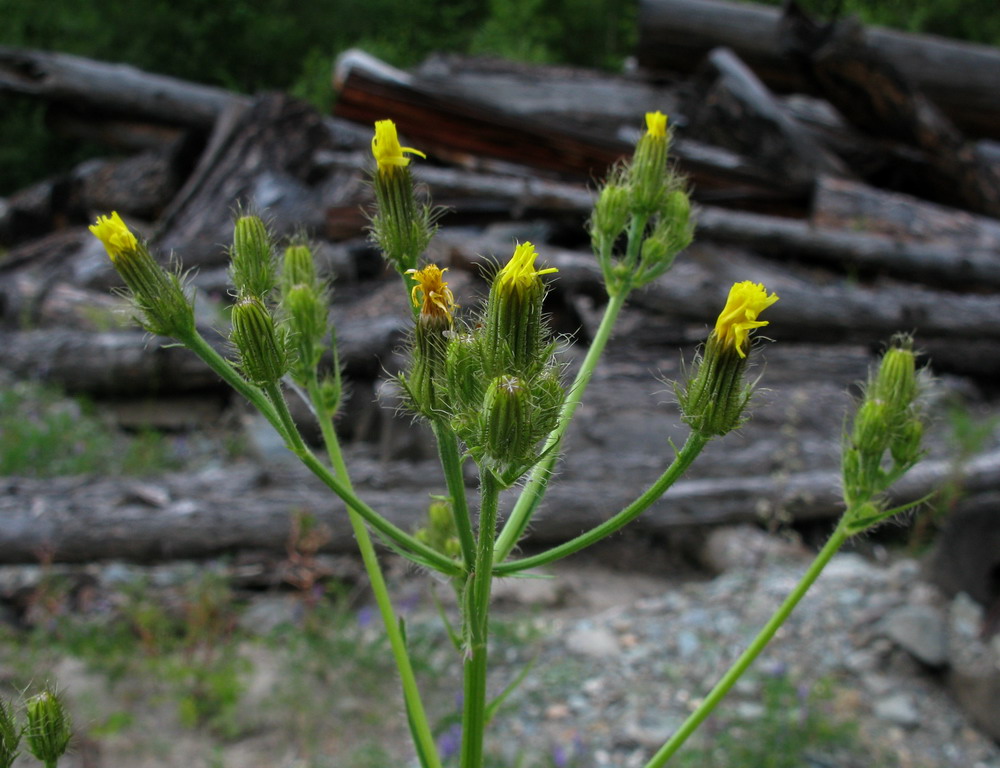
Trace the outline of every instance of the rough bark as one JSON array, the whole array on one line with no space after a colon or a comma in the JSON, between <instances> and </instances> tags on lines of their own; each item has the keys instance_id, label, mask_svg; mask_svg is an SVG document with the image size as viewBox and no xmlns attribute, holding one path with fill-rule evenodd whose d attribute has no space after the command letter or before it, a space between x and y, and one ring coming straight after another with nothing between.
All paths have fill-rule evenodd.
<instances>
[{"instance_id":1,"label":"rough bark","mask_svg":"<svg viewBox=\"0 0 1000 768\"><path fill-rule=\"evenodd\" d=\"M146 72L127 65L106 63L67 54L0 46L0 92L7 91L34 96L87 111L113 116L128 116L154 122L207 129L211 127L221 112L234 102L247 102L246 98L225 90Z\"/></svg>"},{"instance_id":2,"label":"rough bark","mask_svg":"<svg viewBox=\"0 0 1000 768\"><path fill-rule=\"evenodd\" d=\"M783 57L780 24L782 13L778 8L718 0L641 0L639 7L639 35L637 54L640 66L651 69L687 73L693 72L709 51L719 45L731 48L772 88L781 92L810 92L810 86L803 72ZM986 46L959 42L929 35L916 35L874 27L865 32L867 40L935 102L961 129L975 136L1000 138L1000 106L995 95L1000 91L1000 50Z\"/></svg>"}]
</instances>

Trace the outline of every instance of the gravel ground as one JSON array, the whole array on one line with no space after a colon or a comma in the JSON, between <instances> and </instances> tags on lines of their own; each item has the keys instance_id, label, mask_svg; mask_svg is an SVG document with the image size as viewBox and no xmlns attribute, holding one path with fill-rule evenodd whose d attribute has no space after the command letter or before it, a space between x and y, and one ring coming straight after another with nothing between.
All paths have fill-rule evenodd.
<instances>
[{"instance_id":1,"label":"gravel ground","mask_svg":"<svg viewBox=\"0 0 1000 768\"><path fill-rule=\"evenodd\" d=\"M529 581L503 583L499 598L542 607L536 619L546 629L533 674L515 695L509 712L497 724L491 740L504 746L504 764L513 765L519 752L549 753L555 766L642 766L699 702L793 587L809 561L804 554L784 545L762 543L751 556L756 565L740 564L709 581L668 584L634 577L616 590L609 586L608 575L588 566L563 566L549 590ZM810 707L819 711L821 722L840 728L835 736L804 745L800 765L822 767L891 766L930 768L1000 768L1000 747L973 728L944 688L942 675L887 637L886 618L902 606L949 605L935 589L919 579L919 565L911 559L878 566L856 554L840 554L835 558L779 634L704 727L711 734L752 740L754 731L775 731L783 738L804 727ZM768 696L789 688L798 693L794 716L785 720L766 704ZM960 598L948 606L952 627L975 624L977 606ZM513 666L494 675L497 686L515 673ZM510 653L510 657L527 657L536 650ZM788 696L778 700L780 708L789 708ZM917 644L929 636L918 630Z\"/></svg>"}]
</instances>

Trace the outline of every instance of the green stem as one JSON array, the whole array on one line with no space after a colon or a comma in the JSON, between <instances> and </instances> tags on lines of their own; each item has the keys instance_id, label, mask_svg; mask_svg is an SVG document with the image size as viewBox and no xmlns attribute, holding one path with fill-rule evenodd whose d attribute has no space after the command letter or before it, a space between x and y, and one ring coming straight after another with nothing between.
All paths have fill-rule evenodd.
<instances>
[{"instance_id":1,"label":"green stem","mask_svg":"<svg viewBox=\"0 0 1000 768\"><path fill-rule=\"evenodd\" d=\"M692 431L671 464L658 479L637 499L611 518L588 531L556 547L533 556L501 563L494 567L494 576L503 576L548 564L583 549L616 532L636 518L665 493L670 486L679 479L700 453L711 438Z\"/></svg>"},{"instance_id":2,"label":"green stem","mask_svg":"<svg viewBox=\"0 0 1000 768\"><path fill-rule=\"evenodd\" d=\"M465 565L467 572L472 570L476 552L462 468L462 459L456 434L444 421L435 419L430 422L437 440L439 455L451 502L451 506Z\"/></svg>"},{"instance_id":3,"label":"green stem","mask_svg":"<svg viewBox=\"0 0 1000 768\"><path fill-rule=\"evenodd\" d=\"M268 420L285 440L290 450L328 487L343 500L349 510L355 511L374 529L402 548L418 556L429 566L448 576L460 575L463 569L454 561L419 541L387 520L366 504L308 449L295 428L289 433L289 425L294 425L279 389L274 402L265 395L264 391L250 384L198 334L194 333L190 338L178 339L205 361L220 377L251 402Z\"/></svg>"},{"instance_id":4,"label":"green stem","mask_svg":"<svg viewBox=\"0 0 1000 768\"><path fill-rule=\"evenodd\" d=\"M407 650L405 640L394 610L388 588L370 535L361 516L348 506L348 516L390 644L400 676L403 693L415 739L419 741L418 748L425 761L425 768L440 768L441 763ZM339 441L334 428L332 416L325 407L318 382L313 374L307 382L307 387L322 433L327 452L335 472L348 491L353 491Z\"/></svg>"},{"instance_id":5,"label":"green stem","mask_svg":"<svg viewBox=\"0 0 1000 768\"><path fill-rule=\"evenodd\" d=\"M848 537L843 522L845 516L794 589L751 643L698 707L647 764L644 768L662 768L709 715L742 675L756 659L806 593L835 553L839 550Z\"/></svg>"},{"instance_id":6,"label":"green stem","mask_svg":"<svg viewBox=\"0 0 1000 768\"><path fill-rule=\"evenodd\" d=\"M481 504L475 569L465 590L471 590L466 600L466 635L469 646L464 664L464 688L461 759L460 768L481 768L482 764L486 711L488 641L488 624L498 504L500 485L489 470L481 471Z\"/></svg>"},{"instance_id":7,"label":"green stem","mask_svg":"<svg viewBox=\"0 0 1000 768\"><path fill-rule=\"evenodd\" d=\"M181 343L201 358L214 372L262 413L281 435L288 440L281 420L275 408L261 389L251 384L239 374L232 364L216 351L201 334L195 331L188 336L177 338Z\"/></svg>"},{"instance_id":8,"label":"green stem","mask_svg":"<svg viewBox=\"0 0 1000 768\"><path fill-rule=\"evenodd\" d=\"M558 447L562 440L610 337L615 324L627 297L628 291L623 290L610 298L592 343L562 406L556 426L549 435L543 447L544 458L533 468L527 482L497 539L495 553L496 560L500 562L507 558L524 533L544 494L558 456Z\"/></svg>"}]
</instances>

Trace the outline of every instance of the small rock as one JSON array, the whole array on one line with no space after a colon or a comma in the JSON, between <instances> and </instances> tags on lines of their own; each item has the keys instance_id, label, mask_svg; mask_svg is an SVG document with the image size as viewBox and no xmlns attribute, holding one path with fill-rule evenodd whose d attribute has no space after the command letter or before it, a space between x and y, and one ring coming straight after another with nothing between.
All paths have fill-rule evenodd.
<instances>
[{"instance_id":1,"label":"small rock","mask_svg":"<svg viewBox=\"0 0 1000 768\"><path fill-rule=\"evenodd\" d=\"M885 619L882 627L884 634L920 661L932 667L943 667L947 661L947 636L946 621L942 612L930 605L907 605L894 610Z\"/></svg>"},{"instance_id":2,"label":"small rock","mask_svg":"<svg viewBox=\"0 0 1000 768\"><path fill-rule=\"evenodd\" d=\"M879 718L905 728L914 728L920 724L920 715L910 696L906 694L896 694L877 700L874 706L874 713Z\"/></svg>"},{"instance_id":3,"label":"small rock","mask_svg":"<svg viewBox=\"0 0 1000 768\"><path fill-rule=\"evenodd\" d=\"M571 631L565 638L566 647L572 653L599 658L617 655L619 651L619 645L615 636L608 630L601 627L595 628L578 628Z\"/></svg>"}]
</instances>

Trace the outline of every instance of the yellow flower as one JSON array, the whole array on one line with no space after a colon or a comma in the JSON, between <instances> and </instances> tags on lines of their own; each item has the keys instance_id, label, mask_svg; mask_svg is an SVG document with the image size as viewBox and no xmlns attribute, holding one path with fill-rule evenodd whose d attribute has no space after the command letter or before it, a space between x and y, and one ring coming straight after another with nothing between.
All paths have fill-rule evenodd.
<instances>
[{"instance_id":1,"label":"yellow flower","mask_svg":"<svg viewBox=\"0 0 1000 768\"><path fill-rule=\"evenodd\" d=\"M667 116L657 110L656 112L646 113L645 117L647 126L647 135L656 138L663 138L666 136Z\"/></svg>"},{"instance_id":2,"label":"yellow flower","mask_svg":"<svg viewBox=\"0 0 1000 768\"><path fill-rule=\"evenodd\" d=\"M496 279L497 289L501 291L524 290L530 286L540 275L557 272L557 268L552 267L541 270L535 270L534 265L537 254L533 246L529 241L517 246L510 260L499 272Z\"/></svg>"},{"instance_id":3,"label":"yellow flower","mask_svg":"<svg viewBox=\"0 0 1000 768\"><path fill-rule=\"evenodd\" d=\"M416 283L411 292L411 300L415 306L421 303L422 296L421 316L452 319L452 313L456 307L453 294L449 287L447 282L443 280L443 273L447 268L443 270L434 264L429 264L421 270L411 269L406 272Z\"/></svg>"},{"instance_id":4,"label":"yellow flower","mask_svg":"<svg viewBox=\"0 0 1000 768\"><path fill-rule=\"evenodd\" d=\"M94 225L89 226L90 231L103 243L113 263L124 253L134 252L138 247L138 241L125 224L117 212L113 212L110 217L100 215Z\"/></svg>"},{"instance_id":5,"label":"yellow flower","mask_svg":"<svg viewBox=\"0 0 1000 768\"><path fill-rule=\"evenodd\" d=\"M383 173L395 167L406 167L411 160L403 155L405 153L416 154L423 158L427 158L424 153L413 148L401 147L398 138L395 123L390 120L381 120L375 122L375 135L372 140L372 152L376 160L379 171Z\"/></svg>"},{"instance_id":6,"label":"yellow flower","mask_svg":"<svg viewBox=\"0 0 1000 768\"><path fill-rule=\"evenodd\" d=\"M767 321L757 321L758 315L780 298L772 293L769 297L763 284L755 284L750 281L744 281L733 285L726 304L719 316L715 328L715 334L719 343L736 349L740 357L745 358L750 330L767 325Z\"/></svg>"}]
</instances>

